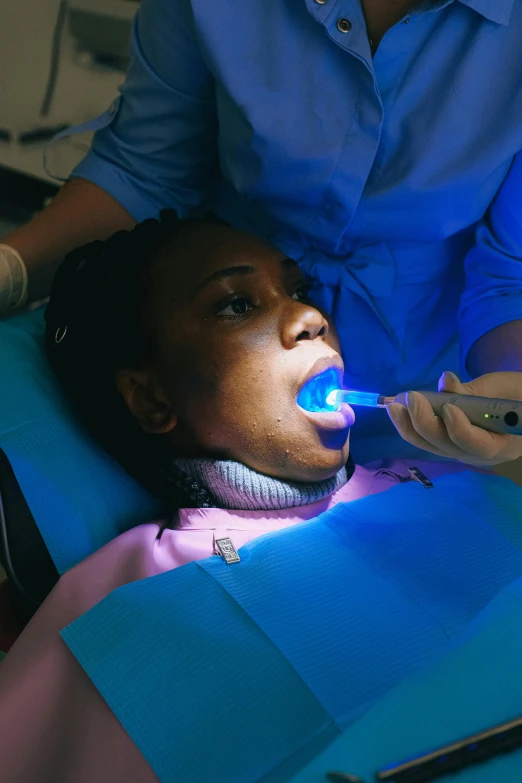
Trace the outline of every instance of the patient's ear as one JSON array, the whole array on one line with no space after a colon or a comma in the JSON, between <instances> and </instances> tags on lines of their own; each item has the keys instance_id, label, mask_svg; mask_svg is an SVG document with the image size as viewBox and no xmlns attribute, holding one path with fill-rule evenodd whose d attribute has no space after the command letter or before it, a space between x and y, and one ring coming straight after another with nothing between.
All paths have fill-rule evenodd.
<instances>
[{"instance_id":1,"label":"patient's ear","mask_svg":"<svg viewBox=\"0 0 522 783\"><path fill-rule=\"evenodd\" d=\"M116 370L115 375L116 385L127 406L144 431L151 434L164 434L174 429L177 423L177 417L173 410L170 400L163 394L159 385L148 373L134 370Z\"/></svg>"}]
</instances>

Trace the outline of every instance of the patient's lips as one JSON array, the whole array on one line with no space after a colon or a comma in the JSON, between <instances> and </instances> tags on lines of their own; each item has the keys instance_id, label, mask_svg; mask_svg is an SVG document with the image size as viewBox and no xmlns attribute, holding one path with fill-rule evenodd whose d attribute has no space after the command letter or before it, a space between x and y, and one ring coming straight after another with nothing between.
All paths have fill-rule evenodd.
<instances>
[{"instance_id":1,"label":"patient's lips","mask_svg":"<svg viewBox=\"0 0 522 783\"><path fill-rule=\"evenodd\" d=\"M342 388L342 377L343 369L340 357L337 361L330 358L322 359L315 363L308 374L306 380L297 397L297 403L305 417L320 429L330 430L345 429L351 427L355 419L354 411L347 405L329 405L326 401L331 391Z\"/></svg>"},{"instance_id":2,"label":"patient's lips","mask_svg":"<svg viewBox=\"0 0 522 783\"><path fill-rule=\"evenodd\" d=\"M342 404L339 409L329 412L323 411L313 412L303 409L302 414L320 429L325 430L345 430L350 428L354 423L355 419L355 415L351 407L346 404Z\"/></svg>"}]
</instances>

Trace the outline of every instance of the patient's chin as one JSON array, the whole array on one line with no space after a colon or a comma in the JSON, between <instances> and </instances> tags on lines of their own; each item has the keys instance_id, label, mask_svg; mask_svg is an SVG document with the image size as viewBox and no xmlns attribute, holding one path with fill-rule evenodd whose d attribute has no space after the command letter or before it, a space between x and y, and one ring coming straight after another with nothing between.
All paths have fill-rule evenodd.
<instances>
[{"instance_id":1,"label":"patient's chin","mask_svg":"<svg viewBox=\"0 0 522 783\"><path fill-rule=\"evenodd\" d=\"M230 453L227 458L237 460L260 473L284 481L311 483L323 481L334 477L347 463L349 456L350 430L344 430L340 434L336 431L325 433L320 439L316 430L313 438L285 438L284 443L271 443L267 439L264 443L265 449L250 450L246 453Z\"/></svg>"},{"instance_id":2,"label":"patient's chin","mask_svg":"<svg viewBox=\"0 0 522 783\"><path fill-rule=\"evenodd\" d=\"M302 483L315 483L327 480L334 477L345 466L349 456L349 450L347 449L341 452L324 454L316 454L314 458L293 460L284 464L265 466L250 464L245 460L244 464L260 473L282 481Z\"/></svg>"},{"instance_id":3,"label":"patient's chin","mask_svg":"<svg viewBox=\"0 0 522 783\"><path fill-rule=\"evenodd\" d=\"M350 429L343 429L339 430L323 430L318 432L321 444L326 453L325 457L326 459L329 452L335 461L335 454L343 454L349 451Z\"/></svg>"},{"instance_id":4,"label":"patient's chin","mask_svg":"<svg viewBox=\"0 0 522 783\"><path fill-rule=\"evenodd\" d=\"M316 442L309 452L301 452L302 459L299 466L302 476L296 480L310 482L316 482L325 480L333 477L345 466L348 460L350 451L350 430L319 432L319 444Z\"/></svg>"},{"instance_id":5,"label":"patient's chin","mask_svg":"<svg viewBox=\"0 0 522 783\"><path fill-rule=\"evenodd\" d=\"M349 456L349 441L345 438L338 449L323 449L320 453L316 453L313 459L310 454L310 460L302 460L299 465L294 465L291 475L289 471L282 478L289 480L306 483L313 483L327 480L334 477L347 463Z\"/></svg>"},{"instance_id":6,"label":"patient's chin","mask_svg":"<svg viewBox=\"0 0 522 783\"><path fill-rule=\"evenodd\" d=\"M319 481L334 477L347 463L349 456L349 448L338 452L336 459L332 459L333 454L329 454L330 458L320 469L318 465L315 472L316 478L309 478L308 481Z\"/></svg>"}]
</instances>

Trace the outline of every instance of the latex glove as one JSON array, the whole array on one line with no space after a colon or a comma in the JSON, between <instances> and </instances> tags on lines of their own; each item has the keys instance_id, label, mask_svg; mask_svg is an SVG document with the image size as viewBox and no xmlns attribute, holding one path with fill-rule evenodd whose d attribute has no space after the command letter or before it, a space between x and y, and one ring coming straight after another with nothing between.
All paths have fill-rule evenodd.
<instances>
[{"instance_id":1,"label":"latex glove","mask_svg":"<svg viewBox=\"0 0 522 783\"><path fill-rule=\"evenodd\" d=\"M27 271L24 263L18 252L9 246L4 244L0 244L0 317L6 315L13 310L20 308L26 303L28 288Z\"/></svg>"},{"instance_id":2,"label":"latex glove","mask_svg":"<svg viewBox=\"0 0 522 783\"><path fill-rule=\"evenodd\" d=\"M485 466L498 464L516 459L522 455L522 436L492 433L472 425L465 414L454 405L446 404L442 407L442 418L437 417L426 398L420 393L408 392L407 407L398 403L393 403L388 406L388 414L402 438L413 445L439 456L453 458L472 465ZM438 391L452 392L461 394L518 400L522 400L522 372L503 372L486 374L468 383L461 383L453 373L447 372L440 377Z\"/></svg>"}]
</instances>

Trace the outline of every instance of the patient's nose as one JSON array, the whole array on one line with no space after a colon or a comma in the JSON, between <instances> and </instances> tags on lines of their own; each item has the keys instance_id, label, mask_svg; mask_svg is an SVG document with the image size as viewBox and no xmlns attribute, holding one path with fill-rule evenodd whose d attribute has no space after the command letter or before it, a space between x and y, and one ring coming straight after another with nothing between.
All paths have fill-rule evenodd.
<instances>
[{"instance_id":1,"label":"patient's nose","mask_svg":"<svg viewBox=\"0 0 522 783\"><path fill-rule=\"evenodd\" d=\"M291 309L286 318L283 329L283 342L286 348L293 348L297 343L303 340L313 340L317 338L326 339L329 329L328 322L318 310L310 305L298 302L293 305L288 305Z\"/></svg>"}]
</instances>

